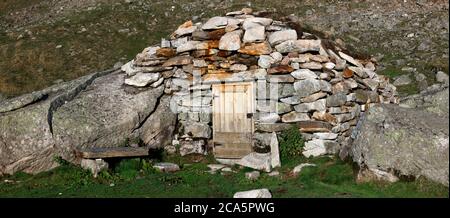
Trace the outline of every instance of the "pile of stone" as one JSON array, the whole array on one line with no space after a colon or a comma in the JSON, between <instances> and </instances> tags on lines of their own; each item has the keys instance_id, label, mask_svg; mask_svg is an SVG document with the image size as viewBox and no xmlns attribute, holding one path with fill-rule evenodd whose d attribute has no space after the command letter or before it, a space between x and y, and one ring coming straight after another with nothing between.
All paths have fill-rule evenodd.
<instances>
[{"instance_id":1,"label":"pile of stone","mask_svg":"<svg viewBox=\"0 0 450 218\"><path fill-rule=\"evenodd\" d=\"M171 109L178 114L178 143L182 148L183 154L196 153L205 153L205 147L212 137L211 120L212 97L211 84L229 82L253 81L256 85L255 138L259 144L268 145L272 133L284 130L293 125L298 125L299 129L307 140L303 154L308 157L326 154L335 154L339 152L344 156L351 141L352 132L361 114L374 104L385 103L398 103L396 87L390 84L387 77L376 74L376 63L373 59L360 60L353 57L348 52L329 41L325 44L323 39L310 33L300 31L292 26L292 21L284 22L265 17L260 17L261 13L245 8L240 11L231 12L223 16L214 17L203 23L195 23L188 21L178 27L169 39L162 39L160 44L146 48L121 69L128 75L124 82L128 86L152 88L164 86L164 93L171 96Z\"/></svg>"}]
</instances>

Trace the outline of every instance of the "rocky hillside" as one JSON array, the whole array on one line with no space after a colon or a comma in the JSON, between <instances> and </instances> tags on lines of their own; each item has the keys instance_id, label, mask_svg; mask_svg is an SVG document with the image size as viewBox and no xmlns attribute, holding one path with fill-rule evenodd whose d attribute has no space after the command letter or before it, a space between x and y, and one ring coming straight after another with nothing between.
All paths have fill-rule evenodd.
<instances>
[{"instance_id":1,"label":"rocky hillside","mask_svg":"<svg viewBox=\"0 0 450 218\"><path fill-rule=\"evenodd\" d=\"M196 0L162 1L112 0L43 1L5 0L0 3L0 96L7 97L38 90L56 83L73 79L103 69L108 69L118 62L124 63L133 58L143 47L159 42L160 38L168 36L173 29L186 20L201 21L207 18L244 7L251 7L258 11L265 10L281 17L290 14L298 16L304 28L312 32L320 32L322 36L337 40L344 46L355 51L375 56L380 64L380 72L392 78L396 78L403 75L398 82L400 94L416 93L420 90L435 82L435 72L442 71L448 74L448 41L449 37L448 10L448 2L437 0L396 0L387 2L382 0L370 1L324 1L298 1L284 0L265 2L261 1L255 2L239 0L212 1Z\"/></svg>"}]
</instances>

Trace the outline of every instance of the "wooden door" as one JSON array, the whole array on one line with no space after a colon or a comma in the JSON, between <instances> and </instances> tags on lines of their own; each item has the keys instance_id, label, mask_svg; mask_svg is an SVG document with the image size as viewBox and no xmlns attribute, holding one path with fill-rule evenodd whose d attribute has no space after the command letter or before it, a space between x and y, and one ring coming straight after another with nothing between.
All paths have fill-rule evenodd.
<instances>
[{"instance_id":1,"label":"wooden door","mask_svg":"<svg viewBox=\"0 0 450 218\"><path fill-rule=\"evenodd\" d=\"M229 83L225 84L215 84L212 86L213 92L213 131L214 151L215 157L222 158L240 158L252 152L254 123L253 125L253 115L255 108L254 100L255 102L253 87L253 83Z\"/></svg>"}]
</instances>

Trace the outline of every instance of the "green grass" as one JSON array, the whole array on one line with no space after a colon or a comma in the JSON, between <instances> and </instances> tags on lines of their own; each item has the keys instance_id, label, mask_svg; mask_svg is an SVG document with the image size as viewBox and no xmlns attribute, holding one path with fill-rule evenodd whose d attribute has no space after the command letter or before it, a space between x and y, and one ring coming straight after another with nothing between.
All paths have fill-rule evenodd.
<instances>
[{"instance_id":1,"label":"green grass","mask_svg":"<svg viewBox=\"0 0 450 218\"><path fill-rule=\"evenodd\" d=\"M167 160L176 160L181 164L182 170L175 173L163 173L148 169L142 169L142 161L135 159L126 160L119 163L110 171L101 173L97 179L92 178L88 172L69 164L61 166L51 171L33 175L20 173L2 178L0 185L0 197L156 197L232 197L234 192L258 188L268 188L272 193L274 197L299 197L303 198L316 197L448 197L448 188L425 180L409 182L398 182L393 184L377 183L369 183L357 184L354 180L354 173L351 165L331 157L323 157L311 159L299 158L293 159L286 163L279 170L282 177L270 177L264 172L257 181L250 181L246 179L244 174L251 170L247 168L232 167L237 173L217 174L212 175L207 172L207 164L211 158L198 156L184 157L169 156ZM303 169L299 176L295 177L289 174L293 167L302 162L316 163L318 167L308 167ZM200 162L192 163L194 157ZM15 182L4 182L6 180Z\"/></svg>"}]
</instances>

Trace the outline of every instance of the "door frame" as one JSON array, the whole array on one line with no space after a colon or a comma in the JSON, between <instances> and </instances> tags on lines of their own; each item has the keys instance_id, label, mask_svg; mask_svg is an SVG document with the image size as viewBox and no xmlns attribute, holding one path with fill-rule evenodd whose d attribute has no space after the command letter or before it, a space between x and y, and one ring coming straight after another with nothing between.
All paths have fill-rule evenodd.
<instances>
[{"instance_id":1,"label":"door frame","mask_svg":"<svg viewBox=\"0 0 450 218\"><path fill-rule=\"evenodd\" d=\"M254 81L246 81L244 82L225 82L214 84L212 84L211 91L212 89L212 94L213 98L212 103L212 111L211 109L212 117L212 122L213 150L215 151L216 141L215 143L216 134L215 121L215 117L218 116L216 111L215 110L215 99L217 94L220 94L215 90L221 90L223 86L224 87L228 85L244 85L248 86L249 94L248 98L251 99L250 102L250 109L252 114L251 121L250 119L251 125L250 124L251 129L250 132L252 136L251 139L251 145L253 149L254 141L253 137L255 130L255 123L254 116L256 112L256 95L255 91L256 87Z\"/></svg>"}]
</instances>

